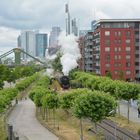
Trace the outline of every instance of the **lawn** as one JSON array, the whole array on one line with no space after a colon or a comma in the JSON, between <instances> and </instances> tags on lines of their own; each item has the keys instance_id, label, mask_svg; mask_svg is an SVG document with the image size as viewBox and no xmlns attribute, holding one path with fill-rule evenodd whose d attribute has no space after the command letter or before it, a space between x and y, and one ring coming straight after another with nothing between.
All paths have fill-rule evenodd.
<instances>
[{"instance_id":1,"label":"lawn","mask_svg":"<svg viewBox=\"0 0 140 140\"><path fill-rule=\"evenodd\" d=\"M41 113L37 113L37 117L38 119L41 123L42 124L53 131L53 133L54 133L58 136L59 136L61 140L79 140L80 138L80 131L79 120L73 116L64 112L63 110L59 109L59 111L58 109L56 113L55 128L54 125L54 121L52 113L51 112L49 116L49 120L48 122L42 119L41 115L39 114ZM88 129L92 127L92 126L90 122L84 122L83 124L84 136L84 140L95 140L95 136L88 131Z\"/></svg>"}]
</instances>

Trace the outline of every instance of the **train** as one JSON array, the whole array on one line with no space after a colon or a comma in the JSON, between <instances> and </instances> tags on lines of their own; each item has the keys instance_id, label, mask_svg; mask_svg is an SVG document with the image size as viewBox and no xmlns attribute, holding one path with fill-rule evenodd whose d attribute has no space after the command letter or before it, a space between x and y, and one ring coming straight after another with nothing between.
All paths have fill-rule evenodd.
<instances>
[{"instance_id":1,"label":"train","mask_svg":"<svg viewBox=\"0 0 140 140\"><path fill-rule=\"evenodd\" d=\"M58 75L54 77L51 77L50 82L51 85L54 81L55 80L57 80L59 83L61 87L61 88L65 89L69 89L70 87L70 81L68 76L63 75L59 75L58 77Z\"/></svg>"},{"instance_id":2,"label":"train","mask_svg":"<svg viewBox=\"0 0 140 140\"><path fill-rule=\"evenodd\" d=\"M62 88L65 89L69 89L70 87L70 82L69 77L64 75L65 76L61 76L59 79L59 82Z\"/></svg>"}]
</instances>

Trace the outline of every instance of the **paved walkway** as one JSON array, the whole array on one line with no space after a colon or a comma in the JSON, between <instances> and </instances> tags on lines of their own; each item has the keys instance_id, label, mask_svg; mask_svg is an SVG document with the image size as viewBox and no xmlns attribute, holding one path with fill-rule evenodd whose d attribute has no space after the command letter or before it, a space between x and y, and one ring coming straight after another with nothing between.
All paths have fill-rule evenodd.
<instances>
[{"instance_id":1,"label":"paved walkway","mask_svg":"<svg viewBox=\"0 0 140 140\"><path fill-rule=\"evenodd\" d=\"M135 106L130 106L130 121L137 122L135 123L140 123L140 118L138 118L138 114L137 107ZM120 101L120 111L121 115L127 118L127 109L128 111L127 101Z\"/></svg>"},{"instance_id":2,"label":"paved walkway","mask_svg":"<svg viewBox=\"0 0 140 140\"><path fill-rule=\"evenodd\" d=\"M58 138L53 134L41 125L37 120L35 116L35 106L31 100L29 99L21 101L19 103L13 111L9 117L8 122L9 123L13 125L14 129L18 134L19 135L21 140L58 140Z\"/></svg>"}]
</instances>

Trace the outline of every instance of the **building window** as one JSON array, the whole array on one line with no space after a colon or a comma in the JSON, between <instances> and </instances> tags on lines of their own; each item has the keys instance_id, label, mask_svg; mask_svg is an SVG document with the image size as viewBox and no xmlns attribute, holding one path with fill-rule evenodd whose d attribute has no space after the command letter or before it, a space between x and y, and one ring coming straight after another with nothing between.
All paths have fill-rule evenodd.
<instances>
[{"instance_id":1,"label":"building window","mask_svg":"<svg viewBox=\"0 0 140 140\"><path fill-rule=\"evenodd\" d=\"M139 58L139 54L136 54L135 57L138 58Z\"/></svg>"},{"instance_id":2,"label":"building window","mask_svg":"<svg viewBox=\"0 0 140 140\"><path fill-rule=\"evenodd\" d=\"M118 47L118 51L120 52L121 51L121 47Z\"/></svg>"},{"instance_id":3,"label":"building window","mask_svg":"<svg viewBox=\"0 0 140 140\"><path fill-rule=\"evenodd\" d=\"M121 67L121 63L114 63L114 66L117 67Z\"/></svg>"},{"instance_id":4,"label":"building window","mask_svg":"<svg viewBox=\"0 0 140 140\"><path fill-rule=\"evenodd\" d=\"M132 57L130 55L126 55L126 59L130 59Z\"/></svg>"},{"instance_id":5,"label":"building window","mask_svg":"<svg viewBox=\"0 0 140 140\"><path fill-rule=\"evenodd\" d=\"M121 44L121 39L115 39L114 42L116 44Z\"/></svg>"},{"instance_id":6,"label":"building window","mask_svg":"<svg viewBox=\"0 0 140 140\"><path fill-rule=\"evenodd\" d=\"M105 31L105 36L110 36L110 31Z\"/></svg>"},{"instance_id":7,"label":"building window","mask_svg":"<svg viewBox=\"0 0 140 140\"><path fill-rule=\"evenodd\" d=\"M115 47L114 50L116 52L120 52L121 51L121 47Z\"/></svg>"},{"instance_id":8,"label":"building window","mask_svg":"<svg viewBox=\"0 0 140 140\"><path fill-rule=\"evenodd\" d=\"M139 39L135 39L135 42L139 42Z\"/></svg>"},{"instance_id":9,"label":"building window","mask_svg":"<svg viewBox=\"0 0 140 140\"><path fill-rule=\"evenodd\" d=\"M130 69L129 71L128 69L126 72L126 75L130 75L131 73Z\"/></svg>"},{"instance_id":10,"label":"building window","mask_svg":"<svg viewBox=\"0 0 140 140\"><path fill-rule=\"evenodd\" d=\"M121 32L120 31L116 31L114 32L115 36L121 36Z\"/></svg>"},{"instance_id":11,"label":"building window","mask_svg":"<svg viewBox=\"0 0 140 140\"><path fill-rule=\"evenodd\" d=\"M116 46L114 49L114 50L116 53L118 49L117 48Z\"/></svg>"},{"instance_id":12,"label":"building window","mask_svg":"<svg viewBox=\"0 0 140 140\"><path fill-rule=\"evenodd\" d=\"M119 30L118 32L118 36L121 36L121 32Z\"/></svg>"},{"instance_id":13,"label":"building window","mask_svg":"<svg viewBox=\"0 0 140 140\"><path fill-rule=\"evenodd\" d=\"M110 47L105 47L105 52L109 52L110 51Z\"/></svg>"},{"instance_id":14,"label":"building window","mask_svg":"<svg viewBox=\"0 0 140 140\"><path fill-rule=\"evenodd\" d=\"M130 67L131 65L131 63L130 62L126 62L126 67Z\"/></svg>"},{"instance_id":15,"label":"building window","mask_svg":"<svg viewBox=\"0 0 140 140\"><path fill-rule=\"evenodd\" d=\"M130 37L131 33L130 31L126 31L126 37Z\"/></svg>"},{"instance_id":16,"label":"building window","mask_svg":"<svg viewBox=\"0 0 140 140\"><path fill-rule=\"evenodd\" d=\"M130 47L126 47L126 51L130 51L132 49Z\"/></svg>"},{"instance_id":17,"label":"building window","mask_svg":"<svg viewBox=\"0 0 140 140\"><path fill-rule=\"evenodd\" d=\"M105 59L108 61L110 61L110 55L108 55L110 54L106 55Z\"/></svg>"},{"instance_id":18,"label":"building window","mask_svg":"<svg viewBox=\"0 0 140 140\"><path fill-rule=\"evenodd\" d=\"M107 63L106 65L105 63L105 67L108 67L106 68L110 67L110 64Z\"/></svg>"},{"instance_id":19,"label":"building window","mask_svg":"<svg viewBox=\"0 0 140 140\"><path fill-rule=\"evenodd\" d=\"M110 40L108 39L105 40L105 45L109 46L110 44Z\"/></svg>"},{"instance_id":20,"label":"building window","mask_svg":"<svg viewBox=\"0 0 140 140\"><path fill-rule=\"evenodd\" d=\"M135 62L135 65L138 66L139 66L139 62Z\"/></svg>"},{"instance_id":21,"label":"building window","mask_svg":"<svg viewBox=\"0 0 140 140\"><path fill-rule=\"evenodd\" d=\"M121 55L118 55L118 59L121 59Z\"/></svg>"},{"instance_id":22,"label":"building window","mask_svg":"<svg viewBox=\"0 0 140 140\"><path fill-rule=\"evenodd\" d=\"M114 72L115 75L118 75L119 73L116 69Z\"/></svg>"},{"instance_id":23,"label":"building window","mask_svg":"<svg viewBox=\"0 0 140 140\"><path fill-rule=\"evenodd\" d=\"M114 56L115 60L120 60L121 59L121 55L116 55Z\"/></svg>"},{"instance_id":24,"label":"building window","mask_svg":"<svg viewBox=\"0 0 140 140\"><path fill-rule=\"evenodd\" d=\"M136 50L139 50L139 46L136 46Z\"/></svg>"},{"instance_id":25,"label":"building window","mask_svg":"<svg viewBox=\"0 0 140 140\"><path fill-rule=\"evenodd\" d=\"M114 56L115 60L119 59L118 58L117 55Z\"/></svg>"},{"instance_id":26,"label":"building window","mask_svg":"<svg viewBox=\"0 0 140 140\"><path fill-rule=\"evenodd\" d=\"M130 43L130 39L126 39L126 43L129 44Z\"/></svg>"},{"instance_id":27,"label":"building window","mask_svg":"<svg viewBox=\"0 0 140 140\"><path fill-rule=\"evenodd\" d=\"M134 71L137 73L135 74L139 74L139 70Z\"/></svg>"}]
</instances>

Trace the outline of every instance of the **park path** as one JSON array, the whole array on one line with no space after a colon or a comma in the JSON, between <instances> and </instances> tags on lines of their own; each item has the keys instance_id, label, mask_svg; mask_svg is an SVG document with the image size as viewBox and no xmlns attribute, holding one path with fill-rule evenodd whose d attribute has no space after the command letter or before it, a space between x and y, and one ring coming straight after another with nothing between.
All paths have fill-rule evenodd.
<instances>
[{"instance_id":1,"label":"park path","mask_svg":"<svg viewBox=\"0 0 140 140\"><path fill-rule=\"evenodd\" d=\"M35 106L33 102L29 99L25 100L23 100L18 103L15 108L10 115L8 119L8 123L13 125L14 131L16 131L18 134L21 140L58 140L58 137L57 137L48 130L41 125L38 121L35 116Z\"/></svg>"}]
</instances>

